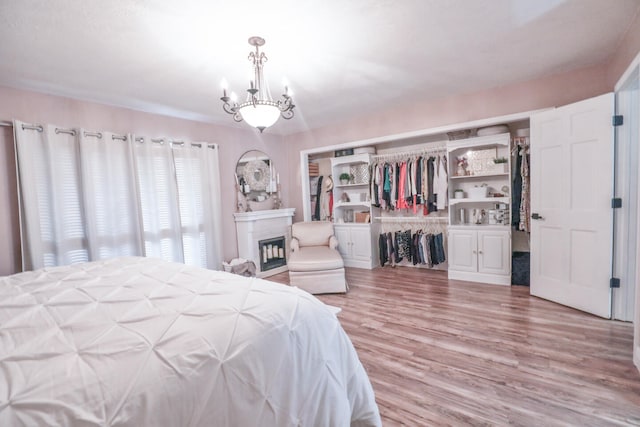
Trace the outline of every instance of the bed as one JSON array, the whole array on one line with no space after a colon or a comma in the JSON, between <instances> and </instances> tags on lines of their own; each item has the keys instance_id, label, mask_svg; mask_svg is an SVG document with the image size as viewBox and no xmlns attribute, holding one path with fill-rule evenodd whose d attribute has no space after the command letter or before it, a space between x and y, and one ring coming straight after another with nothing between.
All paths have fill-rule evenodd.
<instances>
[{"instance_id":1,"label":"bed","mask_svg":"<svg viewBox=\"0 0 640 427\"><path fill-rule=\"evenodd\" d=\"M380 426L381 422L370 382L350 341L330 308L304 291L277 283L147 258L129 257L44 269L0 278L0 426L239 426Z\"/></svg>"}]
</instances>

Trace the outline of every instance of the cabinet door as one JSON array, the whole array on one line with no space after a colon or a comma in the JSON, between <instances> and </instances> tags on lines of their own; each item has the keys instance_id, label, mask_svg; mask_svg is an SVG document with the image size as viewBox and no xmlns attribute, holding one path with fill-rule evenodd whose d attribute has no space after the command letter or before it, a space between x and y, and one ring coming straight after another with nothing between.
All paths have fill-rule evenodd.
<instances>
[{"instance_id":1,"label":"cabinet door","mask_svg":"<svg viewBox=\"0 0 640 427\"><path fill-rule=\"evenodd\" d=\"M497 274L501 274L505 275L510 273L510 237L508 231L478 231L478 272L482 273Z\"/></svg>"},{"instance_id":2,"label":"cabinet door","mask_svg":"<svg viewBox=\"0 0 640 427\"><path fill-rule=\"evenodd\" d=\"M335 226L334 229L335 236L338 241L338 250L343 258L351 258L351 241L350 232L348 228L340 226Z\"/></svg>"},{"instance_id":3,"label":"cabinet door","mask_svg":"<svg viewBox=\"0 0 640 427\"><path fill-rule=\"evenodd\" d=\"M351 230L352 254L353 258L358 260L365 261L370 261L371 259L372 248L371 247L371 233L369 227L353 227Z\"/></svg>"},{"instance_id":4,"label":"cabinet door","mask_svg":"<svg viewBox=\"0 0 640 427\"><path fill-rule=\"evenodd\" d=\"M472 230L449 230L449 269L453 270L473 272L477 272L477 241L476 232Z\"/></svg>"}]
</instances>

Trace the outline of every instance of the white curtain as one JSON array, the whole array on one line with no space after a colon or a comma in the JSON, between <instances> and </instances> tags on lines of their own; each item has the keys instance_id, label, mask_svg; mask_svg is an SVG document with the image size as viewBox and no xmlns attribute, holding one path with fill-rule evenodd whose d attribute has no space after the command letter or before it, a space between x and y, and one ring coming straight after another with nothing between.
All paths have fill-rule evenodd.
<instances>
[{"instance_id":1,"label":"white curtain","mask_svg":"<svg viewBox=\"0 0 640 427\"><path fill-rule=\"evenodd\" d=\"M140 197L142 208L142 216L144 227L144 239L145 255L178 262L184 262L178 195L173 156L173 151L170 145L162 140L156 143L139 136L134 144L135 159L140 192Z\"/></svg>"},{"instance_id":2,"label":"white curtain","mask_svg":"<svg viewBox=\"0 0 640 427\"><path fill-rule=\"evenodd\" d=\"M91 133L81 130L79 143L82 201L84 209L84 222L87 240L88 259L95 260L119 256L130 256L143 254L139 199L132 153L131 135L120 137L107 132Z\"/></svg>"},{"instance_id":3,"label":"white curtain","mask_svg":"<svg viewBox=\"0 0 640 427\"><path fill-rule=\"evenodd\" d=\"M65 130L49 125L39 128L18 121L14 123L18 172L23 263L25 270L108 258L121 255L144 255L215 269L222 267L219 171L217 146L204 143L172 144L166 140L157 141L126 135L122 137L106 132L88 132L81 129Z\"/></svg>"}]
</instances>

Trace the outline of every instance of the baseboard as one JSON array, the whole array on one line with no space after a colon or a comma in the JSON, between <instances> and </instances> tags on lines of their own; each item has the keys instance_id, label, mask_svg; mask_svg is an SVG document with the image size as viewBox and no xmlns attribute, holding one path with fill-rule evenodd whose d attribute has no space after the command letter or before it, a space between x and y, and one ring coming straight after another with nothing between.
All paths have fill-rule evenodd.
<instances>
[{"instance_id":1,"label":"baseboard","mask_svg":"<svg viewBox=\"0 0 640 427\"><path fill-rule=\"evenodd\" d=\"M474 272L465 272L448 269L448 278L451 280L461 280L489 284L505 286L511 286L511 275L496 275L486 274Z\"/></svg>"}]
</instances>

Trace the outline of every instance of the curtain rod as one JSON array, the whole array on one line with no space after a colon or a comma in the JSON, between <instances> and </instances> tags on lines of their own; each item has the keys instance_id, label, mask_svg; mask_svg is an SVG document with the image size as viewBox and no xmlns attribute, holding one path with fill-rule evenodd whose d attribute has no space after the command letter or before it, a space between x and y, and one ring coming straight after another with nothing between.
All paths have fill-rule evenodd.
<instances>
[{"instance_id":1,"label":"curtain rod","mask_svg":"<svg viewBox=\"0 0 640 427\"><path fill-rule=\"evenodd\" d=\"M56 128L55 133L65 133L75 135L76 131L73 129L68 129ZM42 131L43 129L41 125L34 125L24 124L22 128ZM85 131L83 135L93 137L102 138L102 132L89 132ZM126 141L128 136L122 135L113 134L111 139ZM169 140L168 142L173 145L184 146L186 142L179 140ZM13 127L13 122L9 121L0 121L0 126ZM214 143L210 144L206 144L207 148L217 149L218 145ZM151 141L155 143L163 143L165 139L156 139L152 138ZM191 143L191 146L200 148L203 145L200 143ZM141 137L136 138L136 142L144 142L144 138Z\"/></svg>"}]
</instances>

